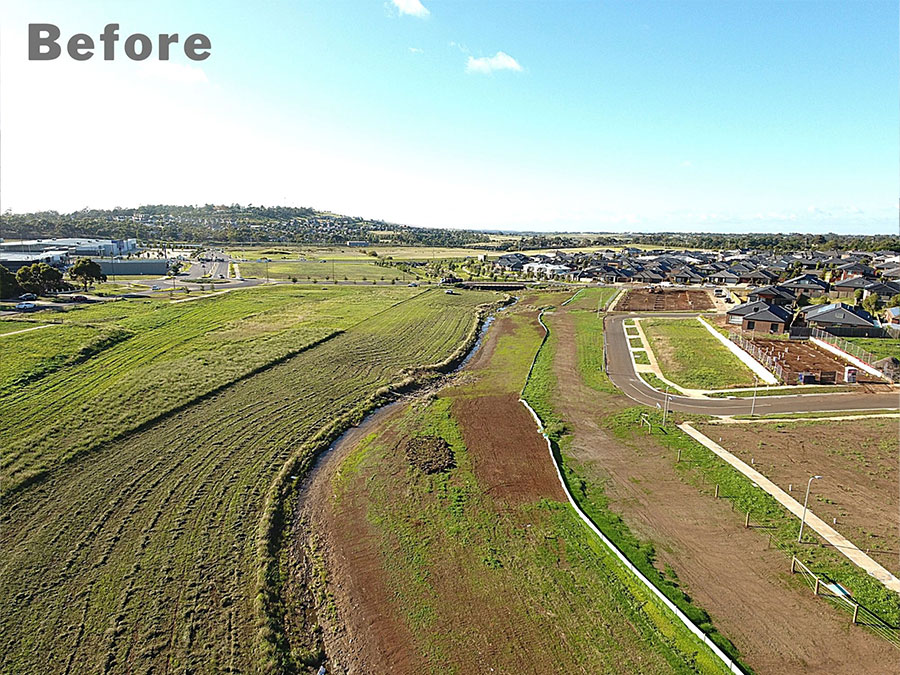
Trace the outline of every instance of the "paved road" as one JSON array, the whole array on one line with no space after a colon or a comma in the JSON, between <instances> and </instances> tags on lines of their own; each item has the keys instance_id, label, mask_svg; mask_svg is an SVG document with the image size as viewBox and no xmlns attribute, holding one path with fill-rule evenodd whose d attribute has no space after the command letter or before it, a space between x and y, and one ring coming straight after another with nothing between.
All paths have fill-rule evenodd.
<instances>
[{"instance_id":1,"label":"paved road","mask_svg":"<svg viewBox=\"0 0 900 675\"><path fill-rule=\"evenodd\" d=\"M662 407L665 403L665 395L649 386L634 370L622 323L628 318L638 317L663 316L674 318L694 318L697 314L652 313L648 314L614 314L606 316L604 331L607 347L608 374L613 383L630 398L642 404L655 408L658 402ZM754 410L755 414L882 409L900 409L900 391L880 393L859 393L813 394L785 396L757 396ZM745 415L751 412L752 399L697 399L669 394L669 409L690 413L709 415Z\"/></svg>"}]
</instances>

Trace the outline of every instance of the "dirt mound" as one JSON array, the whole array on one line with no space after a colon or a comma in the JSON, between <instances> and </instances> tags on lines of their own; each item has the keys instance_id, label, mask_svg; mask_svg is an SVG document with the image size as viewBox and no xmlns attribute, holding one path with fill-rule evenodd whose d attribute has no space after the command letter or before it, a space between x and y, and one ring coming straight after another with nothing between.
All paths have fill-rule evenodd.
<instances>
[{"instance_id":1,"label":"dirt mound","mask_svg":"<svg viewBox=\"0 0 900 675\"><path fill-rule=\"evenodd\" d=\"M435 436L422 436L408 439L404 445L404 451L408 462L427 474L432 474L446 471L455 467L455 462L452 451L448 443L442 438Z\"/></svg>"}]
</instances>

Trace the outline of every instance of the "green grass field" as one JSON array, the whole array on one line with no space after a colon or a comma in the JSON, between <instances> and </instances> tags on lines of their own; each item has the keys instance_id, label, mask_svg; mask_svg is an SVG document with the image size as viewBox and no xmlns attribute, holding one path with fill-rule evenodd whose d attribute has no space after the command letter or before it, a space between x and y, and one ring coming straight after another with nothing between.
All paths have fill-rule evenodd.
<instances>
[{"instance_id":1,"label":"green grass field","mask_svg":"<svg viewBox=\"0 0 900 675\"><path fill-rule=\"evenodd\" d=\"M693 389L719 389L754 386L753 373L695 319L674 320L670 319L643 319L641 324L653 350L664 376L680 386Z\"/></svg>"},{"instance_id":2,"label":"green grass field","mask_svg":"<svg viewBox=\"0 0 900 675\"><path fill-rule=\"evenodd\" d=\"M21 321L4 319L0 321L0 335L32 328L42 324L39 322Z\"/></svg>"},{"instance_id":3,"label":"green grass field","mask_svg":"<svg viewBox=\"0 0 900 675\"><path fill-rule=\"evenodd\" d=\"M389 281L393 279L399 282L419 280L417 275L407 273L395 268L378 266L374 262L354 261L326 262L299 262L289 261L269 262L268 273L270 279L285 280L295 278L302 282L316 280L320 282L336 279L340 281ZM239 263L242 278L266 278L266 263L252 263Z\"/></svg>"},{"instance_id":4,"label":"green grass field","mask_svg":"<svg viewBox=\"0 0 900 675\"><path fill-rule=\"evenodd\" d=\"M371 289L338 286L325 290L295 285L235 291L211 298L172 304L166 299L136 299L94 304L51 316L65 320L64 326L44 329L1 339L0 354L35 353L35 359L0 358L11 379L41 370L43 377L29 376L27 385L0 392L0 432L6 443L0 466L4 493L93 446L121 434L320 339L420 291L404 287ZM55 366L82 348L84 340L96 330L128 337L115 344L107 343L88 359L61 369ZM48 374L46 364L37 363L46 356L54 368ZM74 341L64 339L71 333Z\"/></svg>"},{"instance_id":5,"label":"green grass field","mask_svg":"<svg viewBox=\"0 0 900 675\"><path fill-rule=\"evenodd\" d=\"M389 382L406 383L417 368L444 361L474 335L476 305L497 298L491 293L414 293L404 288L320 290L286 287L231 294L180 306L154 302L112 303L72 312L73 326L91 325L132 330L135 335L73 367L65 367L24 388L22 397L2 398L4 438L11 437L17 454L5 459L21 486L4 499L0 590L9 601L0 616L0 661L7 672L254 672L279 667L270 655L278 623L271 623L267 598L278 590L276 496L282 479L306 469L312 452L365 411ZM199 401L197 396L255 369L259 371ZM27 469L44 471L40 483L22 487L21 478ZM189 398L194 403L151 422L151 417ZM87 447L94 451L73 457L74 449ZM115 441L109 437L130 428L131 433Z\"/></svg>"},{"instance_id":6,"label":"green grass field","mask_svg":"<svg viewBox=\"0 0 900 675\"><path fill-rule=\"evenodd\" d=\"M598 305L602 308L608 305L621 289L612 287L591 287L585 288L578 292L574 299L566 306L570 309L589 310L597 311Z\"/></svg>"},{"instance_id":7,"label":"green grass field","mask_svg":"<svg viewBox=\"0 0 900 675\"><path fill-rule=\"evenodd\" d=\"M884 338L845 338L849 342L867 351L872 354L878 359L893 357L900 359L900 339Z\"/></svg>"},{"instance_id":8,"label":"green grass field","mask_svg":"<svg viewBox=\"0 0 900 675\"><path fill-rule=\"evenodd\" d=\"M424 260L473 257L484 253L495 258L499 255L496 251L480 250L476 248L426 247L378 245L366 247L299 247L274 245L255 248L229 249L225 252L234 258L254 261L260 258L268 258L272 260L297 260L301 259L316 260L323 259L349 261L370 261L374 258L368 254L369 250L377 252L379 258L391 258L395 260Z\"/></svg>"}]
</instances>

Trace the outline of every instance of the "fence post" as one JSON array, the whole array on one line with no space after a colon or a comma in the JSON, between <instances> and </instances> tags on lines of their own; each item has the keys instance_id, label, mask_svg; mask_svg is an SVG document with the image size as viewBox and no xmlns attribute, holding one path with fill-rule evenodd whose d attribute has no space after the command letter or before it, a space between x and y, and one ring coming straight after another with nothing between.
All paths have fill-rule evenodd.
<instances>
[{"instance_id":1,"label":"fence post","mask_svg":"<svg viewBox=\"0 0 900 675\"><path fill-rule=\"evenodd\" d=\"M715 499L718 499L719 497L719 484L716 484L715 487Z\"/></svg>"},{"instance_id":2,"label":"fence post","mask_svg":"<svg viewBox=\"0 0 900 675\"><path fill-rule=\"evenodd\" d=\"M796 572L796 557L792 555L791 564L791 574L797 573Z\"/></svg>"},{"instance_id":3,"label":"fence post","mask_svg":"<svg viewBox=\"0 0 900 675\"><path fill-rule=\"evenodd\" d=\"M817 595L819 594L819 590L820 582L819 578L816 575L815 580L814 594Z\"/></svg>"},{"instance_id":4,"label":"fence post","mask_svg":"<svg viewBox=\"0 0 900 675\"><path fill-rule=\"evenodd\" d=\"M860 604L856 603L854 605L854 609L852 622L853 624L857 624L858 618L859 605Z\"/></svg>"}]
</instances>

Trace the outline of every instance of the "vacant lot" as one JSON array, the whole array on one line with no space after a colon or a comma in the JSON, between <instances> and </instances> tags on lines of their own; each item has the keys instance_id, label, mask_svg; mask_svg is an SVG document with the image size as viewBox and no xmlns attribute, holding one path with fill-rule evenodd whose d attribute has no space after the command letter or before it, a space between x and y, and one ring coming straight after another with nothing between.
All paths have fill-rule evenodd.
<instances>
[{"instance_id":1,"label":"vacant lot","mask_svg":"<svg viewBox=\"0 0 900 675\"><path fill-rule=\"evenodd\" d=\"M882 338L847 338L847 341L867 351L872 354L878 359L893 357L900 359L900 339Z\"/></svg>"},{"instance_id":2,"label":"vacant lot","mask_svg":"<svg viewBox=\"0 0 900 675\"><path fill-rule=\"evenodd\" d=\"M620 311L703 311L713 309L714 305L708 292L703 290L639 289L631 289L615 308Z\"/></svg>"},{"instance_id":3,"label":"vacant lot","mask_svg":"<svg viewBox=\"0 0 900 675\"><path fill-rule=\"evenodd\" d=\"M752 386L754 382L752 372L696 319L671 320L663 319L642 319L641 324L665 377L679 386L696 389L719 389Z\"/></svg>"},{"instance_id":4,"label":"vacant lot","mask_svg":"<svg viewBox=\"0 0 900 675\"><path fill-rule=\"evenodd\" d=\"M257 597L264 579L266 592L277 592L278 580L259 574L258 530L271 484L290 458L310 452L310 439L329 426L368 408L378 388L404 379L412 369L439 362L454 352L473 328L476 304L492 298L490 294L469 293L451 296L430 291L372 314L377 295L369 296L369 316L313 346L111 443L107 442L48 473L39 484L25 487L4 500L0 542L4 555L0 570L0 591L7 600L0 616L0 670L7 672L253 672L261 669L262 643L274 639L270 631L259 631ZM312 321L316 310L302 302L284 307L282 318L304 315ZM227 332L253 331L252 320L228 326ZM68 433L78 437L80 426L71 422ZM68 388L80 386L72 378Z\"/></svg>"},{"instance_id":5,"label":"vacant lot","mask_svg":"<svg viewBox=\"0 0 900 675\"><path fill-rule=\"evenodd\" d=\"M773 339L759 337L752 333L744 333L746 338L774 360L783 370L783 379L786 384L797 384L800 377L804 373L812 375L817 383L844 383L844 369L849 363L841 360L808 340L795 340ZM877 383L883 380L860 370L858 374L858 381Z\"/></svg>"},{"instance_id":6,"label":"vacant lot","mask_svg":"<svg viewBox=\"0 0 900 675\"><path fill-rule=\"evenodd\" d=\"M574 672L605 673L720 672L720 665L697 643L689 638L600 544L566 506L544 442L517 396L542 335L533 312L515 312L498 318L487 341L455 385L402 411L349 447L333 478L312 495L325 505L312 513L325 528L325 535L312 545L311 559L325 559L327 583L317 590L330 672L344 666L351 672ZM415 437L442 438L453 451L453 468L426 474L410 463L403 448Z\"/></svg>"},{"instance_id":7,"label":"vacant lot","mask_svg":"<svg viewBox=\"0 0 900 675\"><path fill-rule=\"evenodd\" d=\"M897 419L862 419L841 421L787 422L704 426L702 431L749 464L787 491L792 486L792 496L802 503L809 476L820 474L825 478L813 482L809 505L812 511L828 523L837 518L836 529L862 549L870 549L871 556L895 574L900 573L900 505L897 488L900 478L897 453Z\"/></svg>"}]
</instances>

